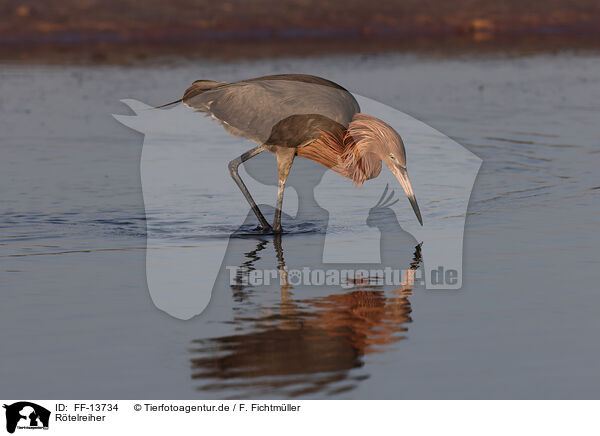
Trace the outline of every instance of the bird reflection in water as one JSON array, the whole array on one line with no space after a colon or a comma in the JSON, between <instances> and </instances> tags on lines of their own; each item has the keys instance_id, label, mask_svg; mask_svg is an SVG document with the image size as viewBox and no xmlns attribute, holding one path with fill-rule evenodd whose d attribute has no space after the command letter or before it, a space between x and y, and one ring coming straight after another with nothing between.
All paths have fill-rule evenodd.
<instances>
[{"instance_id":1,"label":"bird reflection in water","mask_svg":"<svg viewBox=\"0 0 600 436\"><path fill-rule=\"evenodd\" d=\"M411 306L408 298L412 295L415 271L421 263L420 245L416 245L413 261L406 272L402 284L387 295L382 286L372 285L369 278L363 278L351 289L338 291L324 297L304 299L296 298L291 286L284 282L281 286L281 303L270 310L253 318L245 318L245 332L212 339L194 340L191 351L192 378L206 381L198 390L213 392L236 391L235 397L268 396L298 397L312 394L333 395L352 390L369 375L350 371L364 366L363 356L385 350L388 345L405 339L404 333L411 320ZM284 264L280 235L273 239L282 269ZM262 239L257 245L256 253L251 253L246 268L252 268L252 256L268 247ZM240 284L231 286L234 296L245 291L240 279Z\"/></svg>"},{"instance_id":2,"label":"bird reflection in water","mask_svg":"<svg viewBox=\"0 0 600 436\"><path fill-rule=\"evenodd\" d=\"M412 259L404 268L405 272L401 284L391 291L377 281L378 277L355 277L349 289L320 288L316 297L305 287L292 287L287 280L286 264L282 238L291 245L294 240L281 235L268 236L258 235L256 248L246 253L231 287L233 294L236 331L244 331L220 337L192 340L191 357L192 378L202 382L199 390L217 393L235 392L232 397L270 396L297 397L309 395L333 395L352 390L369 375L354 369L364 367L364 355L384 351L392 344L404 339L408 323L412 322L410 298L415 282L415 272L421 264L421 243L414 248ZM388 193L387 186L377 204L369 210L367 225L377 227L387 238L381 238L381 264L392 265L391 258L399 259L399 246L407 247L407 241L392 209L394 192ZM273 254L281 279L276 282L281 291L276 303L258 305L256 310L247 308L253 298L257 298L256 287L252 288L244 279L263 260ZM267 249L273 242L274 253Z\"/></svg>"}]
</instances>

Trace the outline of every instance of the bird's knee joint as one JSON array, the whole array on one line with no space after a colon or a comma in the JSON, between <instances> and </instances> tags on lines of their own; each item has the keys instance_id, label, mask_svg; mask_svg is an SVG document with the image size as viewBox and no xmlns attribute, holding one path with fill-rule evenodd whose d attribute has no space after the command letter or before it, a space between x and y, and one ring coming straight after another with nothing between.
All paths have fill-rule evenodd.
<instances>
[{"instance_id":1,"label":"bird's knee joint","mask_svg":"<svg viewBox=\"0 0 600 436\"><path fill-rule=\"evenodd\" d=\"M239 159L235 159L231 161L230 161L228 165L228 168L231 175L233 176L238 174L238 168L241 162Z\"/></svg>"}]
</instances>

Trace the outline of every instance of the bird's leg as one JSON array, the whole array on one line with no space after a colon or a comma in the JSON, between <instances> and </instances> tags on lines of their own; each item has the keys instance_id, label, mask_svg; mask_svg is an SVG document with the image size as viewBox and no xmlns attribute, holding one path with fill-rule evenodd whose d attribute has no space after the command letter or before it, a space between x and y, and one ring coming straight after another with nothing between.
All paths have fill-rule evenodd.
<instances>
[{"instance_id":1,"label":"bird's leg","mask_svg":"<svg viewBox=\"0 0 600 436\"><path fill-rule=\"evenodd\" d=\"M295 148L280 147L275 153L277 158L278 176L278 188L276 208L273 226L273 231L277 233L281 233L281 215L283 199L285 184L291 168L296 152Z\"/></svg>"},{"instance_id":2,"label":"bird's leg","mask_svg":"<svg viewBox=\"0 0 600 436\"><path fill-rule=\"evenodd\" d=\"M229 162L228 166L230 174L242 192L255 214L260 223L260 224L264 231L270 231L271 227L256 204L238 173L238 168L240 164L257 155L266 149L261 146L257 146Z\"/></svg>"}]
</instances>

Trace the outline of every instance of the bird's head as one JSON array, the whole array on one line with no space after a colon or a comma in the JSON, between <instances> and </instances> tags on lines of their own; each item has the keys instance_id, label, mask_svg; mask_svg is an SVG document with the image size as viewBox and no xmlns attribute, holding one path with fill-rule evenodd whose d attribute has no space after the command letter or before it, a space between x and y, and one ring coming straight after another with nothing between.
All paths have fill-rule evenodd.
<instances>
[{"instance_id":1,"label":"bird's head","mask_svg":"<svg viewBox=\"0 0 600 436\"><path fill-rule=\"evenodd\" d=\"M364 114L356 114L348 129L348 133L356 144L356 152L361 156L363 161L367 161L371 160L375 161L382 162L388 167L398 180L406 194L420 224L423 225L421 214L415 196L411 183L408 176L406 165L406 155L404 145L401 137L394 129L380 119Z\"/></svg>"}]
</instances>

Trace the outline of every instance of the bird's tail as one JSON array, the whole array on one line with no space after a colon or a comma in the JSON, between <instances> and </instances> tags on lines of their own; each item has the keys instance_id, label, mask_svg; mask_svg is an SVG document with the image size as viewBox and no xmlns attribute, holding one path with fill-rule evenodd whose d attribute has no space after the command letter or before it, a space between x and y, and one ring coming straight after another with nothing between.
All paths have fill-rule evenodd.
<instances>
[{"instance_id":1,"label":"bird's tail","mask_svg":"<svg viewBox=\"0 0 600 436\"><path fill-rule=\"evenodd\" d=\"M156 109L161 108L173 105L182 102L188 106L194 107L193 104L190 104L190 100L194 97L207 91L228 84L225 82L217 82L209 80L196 80L185 92L183 98L179 99L175 101L158 106L153 108Z\"/></svg>"},{"instance_id":2,"label":"bird's tail","mask_svg":"<svg viewBox=\"0 0 600 436\"><path fill-rule=\"evenodd\" d=\"M154 107L154 109L162 108L176 104L182 102L183 99L179 98L181 99L179 99L175 101L158 106Z\"/></svg>"}]
</instances>

